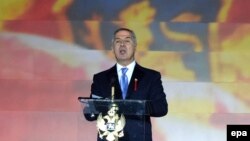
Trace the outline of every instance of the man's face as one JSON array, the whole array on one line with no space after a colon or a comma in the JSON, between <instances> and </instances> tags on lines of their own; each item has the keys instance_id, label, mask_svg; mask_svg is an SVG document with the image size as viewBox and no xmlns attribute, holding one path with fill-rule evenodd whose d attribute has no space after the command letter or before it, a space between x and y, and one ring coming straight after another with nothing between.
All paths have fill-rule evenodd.
<instances>
[{"instance_id":1,"label":"man's face","mask_svg":"<svg viewBox=\"0 0 250 141\"><path fill-rule=\"evenodd\" d=\"M132 38L129 32L125 30L123 30L116 33L115 38L113 42L113 51L118 63L122 65L127 65L133 61L134 59L135 50L136 46L132 39Z\"/></svg>"}]
</instances>

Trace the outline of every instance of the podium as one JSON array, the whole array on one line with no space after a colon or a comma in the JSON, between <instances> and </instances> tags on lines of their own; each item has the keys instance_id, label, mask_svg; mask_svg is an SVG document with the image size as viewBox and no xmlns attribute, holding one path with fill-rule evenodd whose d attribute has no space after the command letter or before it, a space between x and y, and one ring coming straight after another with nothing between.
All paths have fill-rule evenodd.
<instances>
[{"instance_id":1,"label":"podium","mask_svg":"<svg viewBox=\"0 0 250 141\"><path fill-rule=\"evenodd\" d=\"M149 105L149 101L145 100L127 100L117 99L113 100L109 99L92 99L81 97L78 98L83 108L83 113L86 119L90 121L97 120L97 125L98 137L100 141L102 139L110 141L146 141L147 139L145 135L151 130L151 125L149 116L150 110ZM114 121L118 121L117 123L113 123L110 119L110 113L114 112L114 109L117 114L118 118ZM122 131L120 128L118 127L122 127Z\"/></svg>"}]
</instances>

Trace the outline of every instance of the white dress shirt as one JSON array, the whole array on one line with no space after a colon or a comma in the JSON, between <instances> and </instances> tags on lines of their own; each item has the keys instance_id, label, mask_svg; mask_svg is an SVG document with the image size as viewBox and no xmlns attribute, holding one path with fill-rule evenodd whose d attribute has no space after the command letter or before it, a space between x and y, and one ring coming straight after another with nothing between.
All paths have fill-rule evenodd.
<instances>
[{"instance_id":1,"label":"white dress shirt","mask_svg":"<svg viewBox=\"0 0 250 141\"><path fill-rule=\"evenodd\" d=\"M136 64L134 60L133 62L126 66L123 66L117 63L117 71L119 82L121 81L122 71L121 69L125 67L128 68L128 72L127 70L126 74L128 78L128 83L129 85L134 69L134 68Z\"/></svg>"}]
</instances>

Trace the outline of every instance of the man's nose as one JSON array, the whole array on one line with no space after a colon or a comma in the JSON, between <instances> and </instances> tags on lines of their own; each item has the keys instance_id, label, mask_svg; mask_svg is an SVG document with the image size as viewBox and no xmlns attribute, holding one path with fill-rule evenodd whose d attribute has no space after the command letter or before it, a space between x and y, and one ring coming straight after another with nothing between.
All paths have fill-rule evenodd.
<instances>
[{"instance_id":1,"label":"man's nose","mask_svg":"<svg viewBox=\"0 0 250 141\"><path fill-rule=\"evenodd\" d=\"M121 44L119 45L124 46L125 45L125 41L121 41Z\"/></svg>"}]
</instances>

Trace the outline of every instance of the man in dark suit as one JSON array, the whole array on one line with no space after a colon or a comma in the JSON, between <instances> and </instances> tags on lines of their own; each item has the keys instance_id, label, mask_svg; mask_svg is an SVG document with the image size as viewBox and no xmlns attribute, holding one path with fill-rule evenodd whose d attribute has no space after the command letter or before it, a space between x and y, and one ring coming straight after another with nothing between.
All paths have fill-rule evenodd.
<instances>
[{"instance_id":1,"label":"man in dark suit","mask_svg":"<svg viewBox=\"0 0 250 141\"><path fill-rule=\"evenodd\" d=\"M125 28L118 28L114 33L112 41L112 49L116 59L117 63L113 67L109 69L94 75L92 84L91 89L91 98L99 97L111 99L111 87L114 86L115 92L114 99L139 100L145 100L149 101L148 106L149 110L149 114L145 116L125 115L126 123L123 131L124 135L123 137L119 138L119 141L152 141L152 134L150 116L155 117L161 117L166 115L168 111L168 106L165 94L163 88L160 73L154 70L148 69L143 67L136 63L135 58L134 59L137 43L135 34L132 30ZM97 119L97 115L89 115L85 114L86 119L91 121ZM106 140L98 137L98 141ZM124 73L123 68L126 68Z\"/></svg>"}]
</instances>

